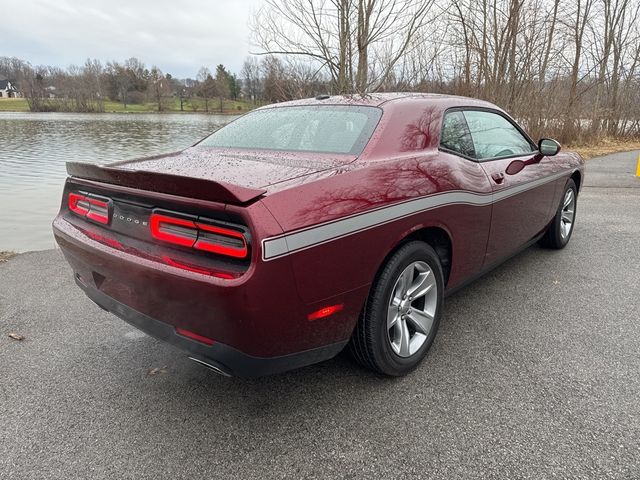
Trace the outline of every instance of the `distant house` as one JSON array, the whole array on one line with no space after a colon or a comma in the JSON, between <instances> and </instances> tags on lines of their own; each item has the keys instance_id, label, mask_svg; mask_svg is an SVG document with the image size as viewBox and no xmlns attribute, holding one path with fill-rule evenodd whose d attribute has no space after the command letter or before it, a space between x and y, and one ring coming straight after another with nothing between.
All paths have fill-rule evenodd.
<instances>
[{"instance_id":1,"label":"distant house","mask_svg":"<svg viewBox=\"0 0 640 480\"><path fill-rule=\"evenodd\" d=\"M58 95L56 91L56 87L54 86L47 86L49 87L45 87L45 97L52 99L58 97Z\"/></svg>"},{"instance_id":2,"label":"distant house","mask_svg":"<svg viewBox=\"0 0 640 480\"><path fill-rule=\"evenodd\" d=\"M21 95L18 91L16 86L10 80L4 79L0 79L0 98L14 98L21 97Z\"/></svg>"}]
</instances>

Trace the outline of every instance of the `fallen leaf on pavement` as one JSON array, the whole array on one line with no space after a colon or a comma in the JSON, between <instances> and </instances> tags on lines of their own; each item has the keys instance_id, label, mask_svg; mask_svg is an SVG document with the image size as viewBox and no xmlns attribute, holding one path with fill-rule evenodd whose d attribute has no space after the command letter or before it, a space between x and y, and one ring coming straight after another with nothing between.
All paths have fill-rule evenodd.
<instances>
[{"instance_id":1,"label":"fallen leaf on pavement","mask_svg":"<svg viewBox=\"0 0 640 480\"><path fill-rule=\"evenodd\" d=\"M157 373L163 374L168 372L168 367L166 366L164 366L160 368L158 367L149 368L147 372L147 374L151 376L154 375L159 374Z\"/></svg>"},{"instance_id":2,"label":"fallen leaf on pavement","mask_svg":"<svg viewBox=\"0 0 640 480\"><path fill-rule=\"evenodd\" d=\"M4 263L6 262L16 254L14 252L4 251L0 251L0 263Z\"/></svg>"},{"instance_id":3,"label":"fallen leaf on pavement","mask_svg":"<svg viewBox=\"0 0 640 480\"><path fill-rule=\"evenodd\" d=\"M15 333L12 332L8 334L9 337L15 340L20 341L24 340L25 337L22 335Z\"/></svg>"}]
</instances>

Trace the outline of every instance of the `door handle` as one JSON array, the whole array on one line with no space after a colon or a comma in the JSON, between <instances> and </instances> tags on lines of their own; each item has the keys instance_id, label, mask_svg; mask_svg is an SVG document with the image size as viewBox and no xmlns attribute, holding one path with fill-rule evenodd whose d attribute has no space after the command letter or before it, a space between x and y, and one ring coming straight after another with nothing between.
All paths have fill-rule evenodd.
<instances>
[{"instance_id":1,"label":"door handle","mask_svg":"<svg viewBox=\"0 0 640 480\"><path fill-rule=\"evenodd\" d=\"M503 173L495 173L491 175L492 178L496 184L502 184L504 180L505 177Z\"/></svg>"}]
</instances>

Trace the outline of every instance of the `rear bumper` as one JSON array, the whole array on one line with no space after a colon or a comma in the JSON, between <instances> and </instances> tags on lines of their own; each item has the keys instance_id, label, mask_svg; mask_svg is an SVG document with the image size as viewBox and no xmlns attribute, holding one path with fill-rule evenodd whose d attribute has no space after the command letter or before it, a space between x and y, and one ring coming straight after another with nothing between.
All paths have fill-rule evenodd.
<instances>
[{"instance_id":1,"label":"rear bumper","mask_svg":"<svg viewBox=\"0 0 640 480\"><path fill-rule=\"evenodd\" d=\"M210 346L179 335L173 326L154 319L123 304L96 289L84 284L76 277L76 282L89 298L102 308L114 314L128 323L151 336L168 343L188 353L190 357L200 363L211 366L225 375L247 378L269 375L309 365L330 359L339 353L346 346L347 341L340 342L296 353L274 357L256 357L241 352L227 345L217 342Z\"/></svg>"},{"instance_id":2,"label":"rear bumper","mask_svg":"<svg viewBox=\"0 0 640 480\"><path fill-rule=\"evenodd\" d=\"M298 295L290 265L287 259L255 264L241 278L226 280L188 271L139 257L131 252L97 242L59 216L53 223L54 236L73 271L78 285L98 305L151 335L185 350L196 360L210 364L228 374L244 377L259 376L287 370L329 359L340 351L348 341L361 307L359 291L346 292L318 303L306 304ZM327 318L310 322L306 315L332 303L344 303L344 309ZM214 341L211 346L177 334L177 329L184 329Z\"/></svg>"}]
</instances>

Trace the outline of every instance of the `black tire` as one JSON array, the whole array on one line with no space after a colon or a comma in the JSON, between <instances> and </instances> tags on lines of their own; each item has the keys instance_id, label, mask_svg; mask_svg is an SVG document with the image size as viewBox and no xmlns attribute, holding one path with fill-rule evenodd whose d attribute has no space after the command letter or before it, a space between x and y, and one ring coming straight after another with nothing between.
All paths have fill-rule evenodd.
<instances>
[{"instance_id":1,"label":"black tire","mask_svg":"<svg viewBox=\"0 0 640 480\"><path fill-rule=\"evenodd\" d=\"M577 209L577 188L573 179L569 179L567 182L554 218L544 235L539 242L542 247L553 249L562 249L567 245L571 237L575 224ZM563 217L564 203L569 190L573 192L574 203L573 204L573 217L568 234L563 235Z\"/></svg>"},{"instance_id":2,"label":"black tire","mask_svg":"<svg viewBox=\"0 0 640 480\"><path fill-rule=\"evenodd\" d=\"M443 301L444 284L442 268L438 256L432 247L422 241L411 241L398 249L384 264L375 279L369 295L351 339L350 350L357 361L362 365L378 373L390 376L402 376L415 369L430 349L438 329ZM434 276L437 292L431 296L431 302L436 305L432 324L427 336L419 340L425 342L414 353L407 357L402 357L393 350L390 338L391 329L387 327L387 314L392 295L401 274L415 262L423 262L427 264ZM408 308L412 308L411 302Z\"/></svg>"}]
</instances>

